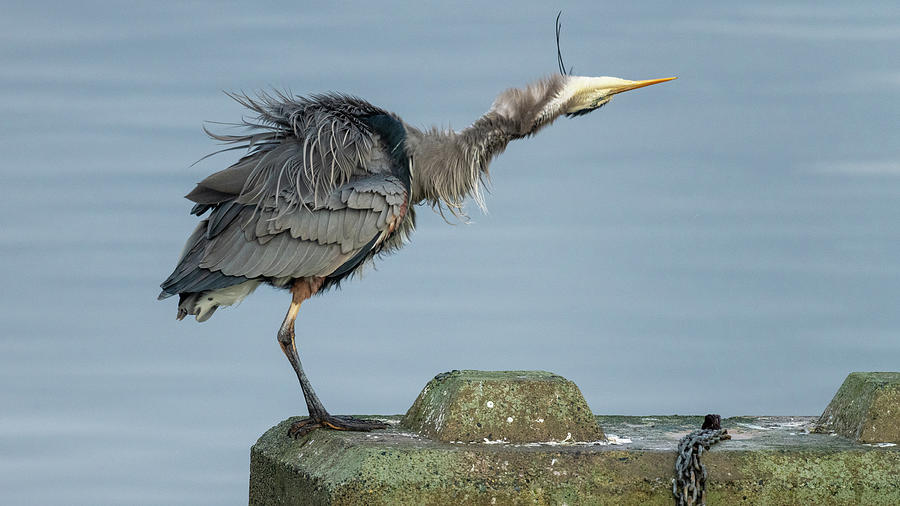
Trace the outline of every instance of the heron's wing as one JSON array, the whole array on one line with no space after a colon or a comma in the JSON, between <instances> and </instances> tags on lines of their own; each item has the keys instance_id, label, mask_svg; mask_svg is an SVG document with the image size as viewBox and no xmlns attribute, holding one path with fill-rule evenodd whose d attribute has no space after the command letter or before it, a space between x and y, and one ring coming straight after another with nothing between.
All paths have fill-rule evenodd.
<instances>
[{"instance_id":1,"label":"heron's wing","mask_svg":"<svg viewBox=\"0 0 900 506\"><path fill-rule=\"evenodd\" d=\"M354 180L374 174L391 174L388 152L377 134L373 133L364 120L368 116L388 113L356 98L336 94L294 99L281 94L270 95L262 94L256 100L241 94L232 97L257 114L255 121L244 123L250 130L246 135L210 135L219 140L236 145L232 149L247 148L250 152L233 165L204 179L185 197L197 203L194 212L200 214L214 205L231 200L241 204L263 205L276 196L282 199L286 193L288 205L312 205L317 208L337 188Z\"/></svg>"},{"instance_id":2,"label":"heron's wing","mask_svg":"<svg viewBox=\"0 0 900 506\"><path fill-rule=\"evenodd\" d=\"M205 178L187 197L196 203L192 212L199 215L212 210L189 240L182 258L172 275L162 285L162 297L178 293L195 292L237 284L255 277L277 278L286 277L325 276L354 267L385 240L407 213L407 190L391 173L390 150L364 119L388 113L356 98L333 94L300 99L277 94L252 99L246 96L232 97L256 113L256 120L244 123L251 131L245 135L209 135L250 151L231 167Z\"/></svg>"},{"instance_id":3,"label":"heron's wing","mask_svg":"<svg viewBox=\"0 0 900 506\"><path fill-rule=\"evenodd\" d=\"M237 203L220 207L210 216L200 268L230 276L278 278L294 278L331 275L347 263L381 244L399 224L406 214L408 203L407 189L395 176L377 175L353 180L339 187L322 200L318 207L299 205L284 213L283 198L271 198L259 206Z\"/></svg>"}]
</instances>

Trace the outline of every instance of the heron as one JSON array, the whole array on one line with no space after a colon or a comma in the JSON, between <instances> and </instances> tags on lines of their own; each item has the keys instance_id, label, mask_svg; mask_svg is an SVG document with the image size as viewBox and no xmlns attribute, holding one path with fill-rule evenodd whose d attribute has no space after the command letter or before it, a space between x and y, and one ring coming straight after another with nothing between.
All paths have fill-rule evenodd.
<instances>
[{"instance_id":1,"label":"heron","mask_svg":"<svg viewBox=\"0 0 900 506\"><path fill-rule=\"evenodd\" d=\"M160 300L178 294L177 320L193 315L199 323L208 320L219 307L235 305L263 284L288 291L292 297L285 317L277 332L277 341L297 376L309 415L292 424L287 433L296 439L318 428L364 431L388 427L379 421L330 414L316 394L302 366L296 345L295 324L302 302L337 286L370 264L406 244L415 227L415 206L426 205L461 216L464 202L471 197L481 202L481 189L489 175L489 165L513 140L530 137L562 116L583 116L607 104L617 94L671 80L675 77L634 81L620 78L576 76L567 71L558 52L560 72L502 92L485 114L460 131L436 128L420 129L405 122L397 115L351 95L333 92L300 97L279 91L229 95L252 113L241 124L246 130L234 136L215 133L203 128L211 137L245 153L236 163L203 179L185 197L194 203L190 213L203 218L189 237L172 274L161 285Z\"/></svg>"}]
</instances>

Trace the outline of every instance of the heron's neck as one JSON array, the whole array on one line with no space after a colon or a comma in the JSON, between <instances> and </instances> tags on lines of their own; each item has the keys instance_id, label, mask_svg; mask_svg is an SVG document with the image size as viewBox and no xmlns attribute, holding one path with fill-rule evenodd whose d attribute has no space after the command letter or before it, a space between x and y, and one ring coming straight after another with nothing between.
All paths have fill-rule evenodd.
<instances>
[{"instance_id":1,"label":"heron's neck","mask_svg":"<svg viewBox=\"0 0 900 506\"><path fill-rule=\"evenodd\" d=\"M461 209L464 200L471 196L481 205L479 184L487 179L490 162L504 150L510 141L533 134L556 119L562 113L563 103L558 99L565 82L565 76L553 76L533 83L522 89L508 89L498 96L490 110L468 127L458 132L433 129L422 133L411 128L409 139L413 161L412 180L414 202L426 201L434 205L446 204L451 210Z\"/></svg>"}]
</instances>

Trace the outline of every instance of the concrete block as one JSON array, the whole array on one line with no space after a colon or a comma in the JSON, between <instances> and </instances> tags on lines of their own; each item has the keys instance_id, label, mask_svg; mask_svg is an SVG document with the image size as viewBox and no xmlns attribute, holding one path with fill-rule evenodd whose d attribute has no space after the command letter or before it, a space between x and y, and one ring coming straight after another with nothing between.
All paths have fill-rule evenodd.
<instances>
[{"instance_id":1,"label":"concrete block","mask_svg":"<svg viewBox=\"0 0 900 506\"><path fill-rule=\"evenodd\" d=\"M367 433L318 430L297 441L285 434L294 417L268 430L251 449L250 498L251 505L383 505L416 504L441 505L480 504L514 505L523 504L552 505L568 504L671 505L676 442L684 435L700 426L703 417L653 416L644 417L598 416L609 437L606 443L450 443L432 440L399 428L399 417L376 417L388 422L392 428ZM808 433L817 417L741 417L722 420L733 439L718 443L702 455L708 471L707 496L709 504L815 504L819 506L857 504L894 506L900 503L900 446L882 448L858 444L839 436Z\"/></svg>"},{"instance_id":2,"label":"concrete block","mask_svg":"<svg viewBox=\"0 0 900 506\"><path fill-rule=\"evenodd\" d=\"M470 442L499 441L513 443L561 441L581 441L586 442L602 440L603 434L577 385L563 377L544 371L481 371L465 370L439 374L426 385L400 423L400 427L440 441Z\"/></svg>"},{"instance_id":3,"label":"concrete block","mask_svg":"<svg viewBox=\"0 0 900 506\"><path fill-rule=\"evenodd\" d=\"M855 372L848 375L844 382L818 421L817 432L835 432L858 442L875 444L880 443L900 443L900 372Z\"/></svg>"},{"instance_id":4,"label":"concrete block","mask_svg":"<svg viewBox=\"0 0 900 506\"><path fill-rule=\"evenodd\" d=\"M455 371L438 376L428 384L405 416L367 416L388 422L390 428L366 433L319 429L296 441L287 436L288 427L299 418L287 419L266 432L251 449L250 504L259 505L533 504L544 505L569 504L670 505L677 441L701 425L702 417L666 416L592 416L576 385L548 372L522 371L501 372ZM732 438L715 445L701 457L709 473L706 494L709 504L900 505L900 456L898 410L900 373L851 373L822 417L731 417L721 422Z\"/></svg>"}]
</instances>

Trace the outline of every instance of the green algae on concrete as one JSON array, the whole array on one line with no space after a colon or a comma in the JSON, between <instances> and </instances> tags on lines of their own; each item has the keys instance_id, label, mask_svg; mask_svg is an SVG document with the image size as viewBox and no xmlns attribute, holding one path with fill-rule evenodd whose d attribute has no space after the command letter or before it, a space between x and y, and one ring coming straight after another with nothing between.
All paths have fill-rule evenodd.
<instances>
[{"instance_id":1,"label":"green algae on concrete","mask_svg":"<svg viewBox=\"0 0 900 506\"><path fill-rule=\"evenodd\" d=\"M445 505L472 504L575 504L672 505L671 484L677 439L699 426L702 417L650 416L646 417L600 416L597 421L605 427L612 443L579 444L449 443L432 440L398 428L398 417L379 417L392 425L389 429L365 433L318 430L299 440L290 439L285 432L295 418L283 422L266 432L251 450L250 504L371 505L419 504ZM900 447L879 448L855 443L840 436L808 433L815 423L815 417L744 417L722 420L733 439L716 444L702 456L709 472L708 504L851 504L900 505Z\"/></svg>"},{"instance_id":2,"label":"green algae on concrete","mask_svg":"<svg viewBox=\"0 0 900 506\"><path fill-rule=\"evenodd\" d=\"M517 443L559 441L595 441L603 439L603 434L577 385L563 377L544 371L482 371L464 370L439 374L427 384L401 421L401 427L441 441L471 442L494 441Z\"/></svg>"},{"instance_id":3,"label":"green algae on concrete","mask_svg":"<svg viewBox=\"0 0 900 506\"><path fill-rule=\"evenodd\" d=\"M835 432L861 443L900 443L900 372L854 372L849 374L820 418L816 428L816 432Z\"/></svg>"}]
</instances>

